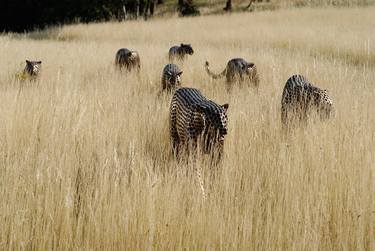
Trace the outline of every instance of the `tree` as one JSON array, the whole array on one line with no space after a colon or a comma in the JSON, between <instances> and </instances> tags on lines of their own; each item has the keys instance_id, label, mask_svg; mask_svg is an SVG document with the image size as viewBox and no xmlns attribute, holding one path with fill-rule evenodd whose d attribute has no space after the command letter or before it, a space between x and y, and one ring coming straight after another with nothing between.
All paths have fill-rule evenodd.
<instances>
[{"instance_id":1,"label":"tree","mask_svg":"<svg viewBox=\"0 0 375 251\"><path fill-rule=\"evenodd\" d=\"M245 9L246 9L246 10L250 8L252 4L255 0L250 0L250 2ZM258 1L259 3L259 0Z\"/></svg>"},{"instance_id":2,"label":"tree","mask_svg":"<svg viewBox=\"0 0 375 251\"><path fill-rule=\"evenodd\" d=\"M193 2L193 0L185 0L187 1L182 0L178 0L178 11L179 11L181 16L193 16L201 14Z\"/></svg>"},{"instance_id":3,"label":"tree","mask_svg":"<svg viewBox=\"0 0 375 251\"><path fill-rule=\"evenodd\" d=\"M232 11L232 0L227 0L226 5L223 9L225 11ZM249 4L245 7L245 11L246 10L250 8L252 4L255 0L250 0ZM258 2L261 1L263 0L258 0Z\"/></svg>"},{"instance_id":4,"label":"tree","mask_svg":"<svg viewBox=\"0 0 375 251\"><path fill-rule=\"evenodd\" d=\"M142 11L143 15L145 20L147 20L149 16L153 16L154 12L155 4L154 0L145 0L144 7Z\"/></svg>"},{"instance_id":5,"label":"tree","mask_svg":"<svg viewBox=\"0 0 375 251\"><path fill-rule=\"evenodd\" d=\"M227 0L226 5L223 9L223 10L227 11L231 11L232 9L232 0Z\"/></svg>"}]
</instances>

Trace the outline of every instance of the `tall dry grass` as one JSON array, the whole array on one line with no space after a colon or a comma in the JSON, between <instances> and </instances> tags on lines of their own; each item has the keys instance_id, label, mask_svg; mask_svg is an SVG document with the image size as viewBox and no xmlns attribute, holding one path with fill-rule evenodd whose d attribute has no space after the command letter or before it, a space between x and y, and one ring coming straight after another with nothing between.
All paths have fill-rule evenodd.
<instances>
[{"instance_id":1,"label":"tall dry grass","mask_svg":"<svg viewBox=\"0 0 375 251\"><path fill-rule=\"evenodd\" d=\"M350 9L306 9L195 18L67 26L24 36L4 35L0 37L0 138L0 250L34 249L39 250L57 249L90 250L115 249L119 250L174 249L216 250L223 249L262 250L375 250L375 110L374 106L375 92L375 31L374 8L354 8ZM199 88L208 97L220 103L229 102L229 127L222 166L215 170L206 165L203 159L189 166L177 163L171 155L168 130L168 115L170 96L156 97L160 89L160 76L169 47L180 42L190 42L196 52L183 66L183 85ZM336 118L327 123L311 123L285 139L280 128L280 101L283 86L289 75L302 73L319 86L329 90L337 111ZM256 95L251 88L234 89L230 94L226 92L223 81L211 81L204 71L203 64L206 59L210 61L214 71L221 71L228 59L239 56L255 62L261 74L260 92ZM113 66L115 52L120 46L138 50L142 58L142 79L116 72ZM43 73L38 81L31 83L17 81L14 76L22 67L25 58L43 60ZM202 170L203 186L208 198L203 197L195 168Z\"/></svg>"}]
</instances>

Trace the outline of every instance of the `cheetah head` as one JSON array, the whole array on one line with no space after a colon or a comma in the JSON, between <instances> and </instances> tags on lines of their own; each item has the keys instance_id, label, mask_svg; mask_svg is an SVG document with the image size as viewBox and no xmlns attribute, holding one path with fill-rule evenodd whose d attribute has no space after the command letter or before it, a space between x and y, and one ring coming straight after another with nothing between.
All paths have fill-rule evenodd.
<instances>
[{"instance_id":1,"label":"cheetah head","mask_svg":"<svg viewBox=\"0 0 375 251\"><path fill-rule=\"evenodd\" d=\"M320 111L320 115L321 119L328 119L335 116L335 111L332 100L328 94L327 90L322 90L320 94L320 105L319 109Z\"/></svg>"},{"instance_id":2,"label":"cheetah head","mask_svg":"<svg viewBox=\"0 0 375 251\"><path fill-rule=\"evenodd\" d=\"M251 63L247 63L247 65L245 65L243 70L245 71L247 76L249 77L251 81L253 81L257 83L259 82L259 78L256 67L254 63L250 62Z\"/></svg>"},{"instance_id":3,"label":"cheetah head","mask_svg":"<svg viewBox=\"0 0 375 251\"><path fill-rule=\"evenodd\" d=\"M167 78L169 82L172 86L180 86L181 84L181 76L183 72L182 71L176 72L178 73L173 73L169 71L167 73L166 71L167 77Z\"/></svg>"},{"instance_id":4,"label":"cheetah head","mask_svg":"<svg viewBox=\"0 0 375 251\"><path fill-rule=\"evenodd\" d=\"M26 60L26 69L27 69L29 74L31 75L35 75L39 74L39 73L41 70L41 63L43 62L39 61L32 61Z\"/></svg>"},{"instance_id":5,"label":"cheetah head","mask_svg":"<svg viewBox=\"0 0 375 251\"><path fill-rule=\"evenodd\" d=\"M131 60L135 60L138 56L138 53L135 51L129 51L126 56Z\"/></svg>"},{"instance_id":6,"label":"cheetah head","mask_svg":"<svg viewBox=\"0 0 375 251\"><path fill-rule=\"evenodd\" d=\"M244 71L249 74L253 69L255 65L254 63L247 63L247 64L242 66Z\"/></svg>"},{"instance_id":7,"label":"cheetah head","mask_svg":"<svg viewBox=\"0 0 375 251\"><path fill-rule=\"evenodd\" d=\"M181 44L180 48L181 46L181 48L186 54L193 55L194 51L191 45L189 44Z\"/></svg>"},{"instance_id":8,"label":"cheetah head","mask_svg":"<svg viewBox=\"0 0 375 251\"><path fill-rule=\"evenodd\" d=\"M204 148L206 153L210 151L211 147L216 144L222 145L224 143L225 135L227 135L228 130L227 123L228 119L227 112L229 105L225 104L220 106L211 101L208 101L216 104L213 106L199 106L198 110L199 110L202 115L204 122Z\"/></svg>"}]
</instances>

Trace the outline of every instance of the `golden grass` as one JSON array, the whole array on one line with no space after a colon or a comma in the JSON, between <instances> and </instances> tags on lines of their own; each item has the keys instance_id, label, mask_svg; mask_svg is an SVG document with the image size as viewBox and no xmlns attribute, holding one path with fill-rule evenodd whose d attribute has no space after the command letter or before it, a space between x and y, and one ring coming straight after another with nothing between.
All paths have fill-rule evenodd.
<instances>
[{"instance_id":1,"label":"golden grass","mask_svg":"<svg viewBox=\"0 0 375 251\"><path fill-rule=\"evenodd\" d=\"M374 57L375 29L374 8L282 10L273 12L134 22L66 26L20 37L6 35L0 36L0 96L1 100L0 113L0 250L36 249L91 250L115 249L120 250L156 249L163 250L189 249L202 250L236 249L251 250L375 250L375 120ZM203 198L195 167L176 163L170 151L168 125L169 95L158 98L161 70L166 63L168 47L181 42L190 42L196 52L182 67L184 86L197 87L208 97L220 103L229 102L229 128L222 165L215 171L199 159L197 166L201 168L207 200ZM336 108L336 118L326 123L312 123L287 138L283 137L280 121L280 101L283 86L288 77L300 72L317 85L329 90ZM250 88L235 89L229 94L225 91L224 82L210 80L203 69L204 61L209 60L213 71L222 71L226 61L233 57L243 57L256 63L261 76L259 95ZM142 62L142 79L116 72L113 65L115 52L120 46L139 50ZM38 81L29 83L15 80L15 73L23 69L25 59L43 60L43 73Z\"/></svg>"}]
</instances>

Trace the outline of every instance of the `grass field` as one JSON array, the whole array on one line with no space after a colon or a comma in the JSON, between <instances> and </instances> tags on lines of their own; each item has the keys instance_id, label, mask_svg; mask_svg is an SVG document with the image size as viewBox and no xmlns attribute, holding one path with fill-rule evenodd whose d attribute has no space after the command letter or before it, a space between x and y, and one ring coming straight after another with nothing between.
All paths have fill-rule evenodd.
<instances>
[{"instance_id":1,"label":"grass field","mask_svg":"<svg viewBox=\"0 0 375 251\"><path fill-rule=\"evenodd\" d=\"M212 250L231 249L254 250L375 250L375 30L374 7L364 8L298 9L179 19L175 18L142 22L113 23L66 26L20 36L9 34L0 36L0 138L0 250L6 250L68 250L102 250L106 249L129 250ZM229 131L225 144L225 155L221 166L213 170L202 158L194 165L178 164L173 158L169 141L168 122L170 95L159 96L161 70L167 62L167 52L170 46L182 42L191 43L196 53L183 64L183 85L199 88L207 97L221 103L229 103ZM280 104L282 89L288 77L296 73L303 74L315 84L329 91L336 109L336 118L326 123L309 123L307 127L296 131L287 138L283 137L280 121ZM209 60L213 71L220 72L231 57L242 57L256 63L261 77L259 94L246 87L227 93L223 81L211 81L204 71L204 61ZM122 47L139 50L142 62L141 78L116 72L113 64L116 51ZM43 60L43 73L37 82L19 82L14 76L24 68L24 59ZM202 172L203 182L201 187L195 168Z\"/></svg>"}]
</instances>

